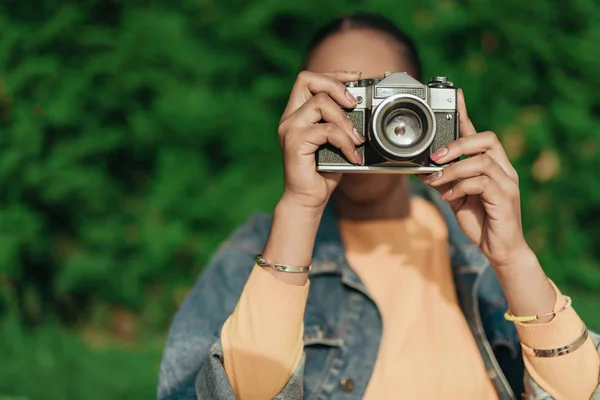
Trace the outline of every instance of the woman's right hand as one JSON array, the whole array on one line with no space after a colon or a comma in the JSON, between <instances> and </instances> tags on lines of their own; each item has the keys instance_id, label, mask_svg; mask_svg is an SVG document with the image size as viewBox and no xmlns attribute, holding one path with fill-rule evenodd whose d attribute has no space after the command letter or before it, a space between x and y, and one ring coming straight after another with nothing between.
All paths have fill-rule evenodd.
<instances>
[{"instance_id":1,"label":"woman's right hand","mask_svg":"<svg viewBox=\"0 0 600 400\"><path fill-rule=\"evenodd\" d=\"M279 136L283 152L285 187L283 195L275 208L270 232L262 257L269 262L299 266L305 266L310 264L317 232L324 207L341 178L341 174L318 173L316 169L315 153L320 146L329 143L341 150L349 161L359 164L363 164L355 147L365 142L364 138L354 129L354 125L340 107L353 108L358 104L342 82L353 81L360 79L360 73L342 72L322 74L301 71L294 85L286 108L281 119L279 127ZM288 273L269 268L267 270L279 280L295 285L304 285L309 277L307 273Z\"/></svg>"},{"instance_id":2,"label":"woman's right hand","mask_svg":"<svg viewBox=\"0 0 600 400\"><path fill-rule=\"evenodd\" d=\"M355 146L361 145L365 140L341 108L354 108L357 102L342 82L360 80L360 72L337 72L321 74L303 71L298 76L294 85L286 108L280 122L278 132L283 152L285 187L282 199L297 206L318 209L323 209L328 200L341 178L341 174L319 173L316 169L315 153L320 146L328 143L340 149L348 160L356 164L362 164L363 161Z\"/></svg>"}]
</instances>

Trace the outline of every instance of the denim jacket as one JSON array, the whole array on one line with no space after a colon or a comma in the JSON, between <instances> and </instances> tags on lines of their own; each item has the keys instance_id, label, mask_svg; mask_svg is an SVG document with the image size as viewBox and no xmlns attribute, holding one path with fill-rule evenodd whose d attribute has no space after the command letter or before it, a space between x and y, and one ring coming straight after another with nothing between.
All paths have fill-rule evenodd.
<instances>
[{"instance_id":1,"label":"denim jacket","mask_svg":"<svg viewBox=\"0 0 600 400\"><path fill-rule=\"evenodd\" d=\"M310 275L311 284L305 314L304 351L300 364L286 385L274 399L280 400L297 399L317 400L326 399L361 399L364 395L376 361L382 332L382 320L377 308L357 274L349 267L333 210L330 204L324 213L317 236ZM253 217L221 246L194 286L174 318L162 359L158 389L158 400L182 400L186 399L227 400L235 398L223 366L223 353L220 341L220 331L224 322L233 311L254 264L254 255L262 251L270 229L271 217L261 214ZM450 209L428 188L418 183L412 187L413 195L422 196L438 207L448 224L451 262L459 303L476 342L489 376L502 400L520 398L521 393L527 393L527 399L551 399L528 375L524 368L518 336L514 325L502 319L507 304L498 281L488 261L461 231ZM590 333L598 348L600 337ZM591 398L600 400L600 387Z\"/></svg>"}]
</instances>

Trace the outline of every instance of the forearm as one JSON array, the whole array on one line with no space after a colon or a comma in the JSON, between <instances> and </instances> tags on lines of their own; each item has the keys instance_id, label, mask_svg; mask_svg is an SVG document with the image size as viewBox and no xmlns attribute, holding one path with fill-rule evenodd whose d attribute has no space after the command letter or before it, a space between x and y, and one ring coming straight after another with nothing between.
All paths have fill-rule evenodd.
<instances>
[{"instance_id":1,"label":"forearm","mask_svg":"<svg viewBox=\"0 0 600 400\"><path fill-rule=\"evenodd\" d=\"M303 352L303 330L304 313L309 287L309 282L302 286L290 285L276 279L259 266L255 266L235 309L222 328L221 337L224 359L224 367L236 397L240 399L272 398L282 389L293 374L299 363Z\"/></svg>"},{"instance_id":2,"label":"forearm","mask_svg":"<svg viewBox=\"0 0 600 400\"><path fill-rule=\"evenodd\" d=\"M598 377L600 370L600 360L592 342L589 338L585 344L571 353L557 357L546 358L533 356L524 350L523 357L527 370L536 382L555 399L587 399L598 385ZM566 299L545 275L534 253L525 251L520 258L521 263L496 269L507 298L511 314L519 316L541 315L561 309L565 304ZM569 345L581 337L584 325L574 309L571 307L553 316L544 317L534 321L515 324L521 341L528 349L554 349Z\"/></svg>"},{"instance_id":3,"label":"forearm","mask_svg":"<svg viewBox=\"0 0 600 400\"><path fill-rule=\"evenodd\" d=\"M298 206L286 199L282 199L275 208L273 221L270 234L263 253L263 258L269 262L274 263L301 266L310 265L316 236L323 211L321 208L310 208ZM281 272L271 268L267 268L268 272L285 283L302 286L307 282L308 273L295 273Z\"/></svg>"},{"instance_id":4,"label":"forearm","mask_svg":"<svg viewBox=\"0 0 600 400\"><path fill-rule=\"evenodd\" d=\"M520 316L539 315L546 314L552 311L556 300L556 295L555 291L542 268L535 254L528 247L519 252L509 264L500 266L494 266L497 275L508 303L510 311L514 315ZM551 317L545 317L530 323L542 323L551 321Z\"/></svg>"},{"instance_id":5,"label":"forearm","mask_svg":"<svg viewBox=\"0 0 600 400\"><path fill-rule=\"evenodd\" d=\"M278 393L292 375L300 360L303 349L303 319L309 287L308 273L295 273L281 272L272 268L255 266L242 294L235 310L224 325L221 334L224 356L224 366L237 398L271 398ZM316 234L322 213L322 209L301 207L283 199L276 206L270 234L262 256L269 262L299 266L310 265Z\"/></svg>"},{"instance_id":6,"label":"forearm","mask_svg":"<svg viewBox=\"0 0 600 400\"><path fill-rule=\"evenodd\" d=\"M598 381L600 370L600 360L597 352L590 338L580 347L567 354L556 357L537 357L530 353L530 349L556 349L575 343L582 338L584 324L573 308L569 307L555 316L551 322L534 324L530 323L519 323L515 324L524 347L523 356L526 367L530 374L537 384L557 400L568 400L589 399L591 395L598 385ZM558 289L554 287L557 300L552 309L559 310L565 306L566 300Z\"/></svg>"}]
</instances>

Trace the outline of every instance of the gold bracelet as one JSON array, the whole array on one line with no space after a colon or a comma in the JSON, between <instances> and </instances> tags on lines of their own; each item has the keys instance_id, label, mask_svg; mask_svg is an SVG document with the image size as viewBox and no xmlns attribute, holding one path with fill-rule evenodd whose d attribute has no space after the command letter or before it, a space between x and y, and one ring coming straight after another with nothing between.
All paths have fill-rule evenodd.
<instances>
[{"instance_id":1,"label":"gold bracelet","mask_svg":"<svg viewBox=\"0 0 600 400\"><path fill-rule=\"evenodd\" d=\"M508 310L505 312L504 317L507 321L516 322L529 322L537 320L545 317L554 316L568 309L571 305L572 301L569 296L564 296L566 302L564 306L558 310L548 313L540 315L528 316L515 316Z\"/></svg>"},{"instance_id":2,"label":"gold bracelet","mask_svg":"<svg viewBox=\"0 0 600 400\"><path fill-rule=\"evenodd\" d=\"M568 354L573 352L581 347L586 341L588 337L588 330L584 324L582 335L574 341L568 345L561 347L553 349L535 349L530 347L526 345L521 342L521 345L525 353L537 357L541 357L545 358L550 357L556 357Z\"/></svg>"},{"instance_id":3,"label":"gold bracelet","mask_svg":"<svg viewBox=\"0 0 600 400\"><path fill-rule=\"evenodd\" d=\"M257 254L255 257L255 261L259 266L264 267L271 267L277 270L277 271L295 273L305 273L310 271L312 265L306 266L294 266L270 263L263 259L261 254Z\"/></svg>"}]
</instances>

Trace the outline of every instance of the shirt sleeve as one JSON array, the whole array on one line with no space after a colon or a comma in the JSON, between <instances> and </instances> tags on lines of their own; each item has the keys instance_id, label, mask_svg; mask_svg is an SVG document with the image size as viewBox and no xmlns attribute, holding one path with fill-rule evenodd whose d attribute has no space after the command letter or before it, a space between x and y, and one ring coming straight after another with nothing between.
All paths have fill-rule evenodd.
<instances>
[{"instance_id":1,"label":"shirt sleeve","mask_svg":"<svg viewBox=\"0 0 600 400\"><path fill-rule=\"evenodd\" d=\"M566 399L570 400L589 399L599 383L600 365L600 358L590 337L583 345L572 353L557 357L543 358L532 356L523 351L523 359L528 372L537 384L551 395L554 400ZM571 306L566 310L557 314L550 322L537 324L527 323L515 323L521 341L524 345L536 349L552 349L565 346L577 340L583 334L584 324ZM565 298L557 287L552 283L556 293L555 311L561 308L565 305Z\"/></svg>"},{"instance_id":2,"label":"shirt sleeve","mask_svg":"<svg viewBox=\"0 0 600 400\"><path fill-rule=\"evenodd\" d=\"M234 311L226 321L222 328L221 333L225 370L237 399L262 399L273 398L285 385L300 362L303 353L304 315L309 288L309 281L303 286L290 285L277 279L258 265L255 265Z\"/></svg>"}]
</instances>

